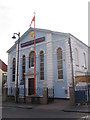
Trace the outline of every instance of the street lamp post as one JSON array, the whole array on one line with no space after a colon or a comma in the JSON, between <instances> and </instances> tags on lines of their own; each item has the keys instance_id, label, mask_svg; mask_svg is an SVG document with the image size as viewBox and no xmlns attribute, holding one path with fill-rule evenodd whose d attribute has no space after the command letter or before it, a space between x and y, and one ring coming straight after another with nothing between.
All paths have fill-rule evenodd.
<instances>
[{"instance_id":1,"label":"street lamp post","mask_svg":"<svg viewBox=\"0 0 90 120\"><path fill-rule=\"evenodd\" d=\"M16 83L15 96L15 101L18 103L19 90L18 85L18 73L19 69L18 71L19 63L19 49L20 37L20 32L18 33L14 33L12 38L15 39L16 39L15 35L19 36L18 37L18 41L17 42L18 47L17 50L18 48L17 53L17 70L16 79Z\"/></svg>"}]
</instances>

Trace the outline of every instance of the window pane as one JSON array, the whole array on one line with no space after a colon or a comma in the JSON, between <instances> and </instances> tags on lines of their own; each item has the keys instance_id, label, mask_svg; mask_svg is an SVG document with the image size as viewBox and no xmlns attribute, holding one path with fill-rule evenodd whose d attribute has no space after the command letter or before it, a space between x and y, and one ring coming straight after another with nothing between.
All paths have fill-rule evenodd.
<instances>
[{"instance_id":1,"label":"window pane","mask_svg":"<svg viewBox=\"0 0 90 120\"><path fill-rule=\"evenodd\" d=\"M57 50L57 65L58 75L58 79L63 79L63 67L62 54L62 50L63 49L59 48Z\"/></svg>"},{"instance_id":2,"label":"window pane","mask_svg":"<svg viewBox=\"0 0 90 120\"><path fill-rule=\"evenodd\" d=\"M12 80L14 83L15 79L15 71L16 67L15 69L16 65L16 60L17 59L13 58L13 63L12 67L13 65L12 74Z\"/></svg>"},{"instance_id":3,"label":"window pane","mask_svg":"<svg viewBox=\"0 0 90 120\"><path fill-rule=\"evenodd\" d=\"M22 81L26 80L25 79L25 55L23 55L22 60Z\"/></svg>"},{"instance_id":4,"label":"window pane","mask_svg":"<svg viewBox=\"0 0 90 120\"><path fill-rule=\"evenodd\" d=\"M86 55L87 54L83 53L84 59L84 67L86 67Z\"/></svg>"},{"instance_id":5,"label":"window pane","mask_svg":"<svg viewBox=\"0 0 90 120\"><path fill-rule=\"evenodd\" d=\"M62 67L62 59L56 62L59 64L57 65L61 65Z\"/></svg>"},{"instance_id":6,"label":"window pane","mask_svg":"<svg viewBox=\"0 0 90 120\"><path fill-rule=\"evenodd\" d=\"M40 70L41 72L44 71L44 67L40 67Z\"/></svg>"},{"instance_id":7,"label":"window pane","mask_svg":"<svg viewBox=\"0 0 90 120\"><path fill-rule=\"evenodd\" d=\"M40 80L44 80L44 52L42 50L40 53Z\"/></svg>"},{"instance_id":8,"label":"window pane","mask_svg":"<svg viewBox=\"0 0 90 120\"><path fill-rule=\"evenodd\" d=\"M62 64L58 64L58 69L62 69Z\"/></svg>"},{"instance_id":9,"label":"window pane","mask_svg":"<svg viewBox=\"0 0 90 120\"><path fill-rule=\"evenodd\" d=\"M79 49L75 48L75 55L76 65L79 65L79 61L78 50Z\"/></svg>"},{"instance_id":10,"label":"window pane","mask_svg":"<svg viewBox=\"0 0 90 120\"><path fill-rule=\"evenodd\" d=\"M44 57L42 56L40 56L40 62L43 62L44 61Z\"/></svg>"},{"instance_id":11,"label":"window pane","mask_svg":"<svg viewBox=\"0 0 90 120\"><path fill-rule=\"evenodd\" d=\"M44 72L40 72L40 80L44 80Z\"/></svg>"},{"instance_id":12,"label":"window pane","mask_svg":"<svg viewBox=\"0 0 90 120\"><path fill-rule=\"evenodd\" d=\"M34 66L34 51L32 51L29 55L29 68Z\"/></svg>"},{"instance_id":13,"label":"window pane","mask_svg":"<svg viewBox=\"0 0 90 120\"><path fill-rule=\"evenodd\" d=\"M63 75L60 75L58 79L63 79Z\"/></svg>"}]
</instances>

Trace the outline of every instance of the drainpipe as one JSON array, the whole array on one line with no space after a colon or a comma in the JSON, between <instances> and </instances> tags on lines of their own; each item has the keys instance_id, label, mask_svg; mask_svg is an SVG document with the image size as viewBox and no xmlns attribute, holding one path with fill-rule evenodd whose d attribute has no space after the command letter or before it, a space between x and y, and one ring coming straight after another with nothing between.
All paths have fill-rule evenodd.
<instances>
[{"instance_id":1,"label":"drainpipe","mask_svg":"<svg viewBox=\"0 0 90 120\"><path fill-rule=\"evenodd\" d=\"M74 99L73 97L74 101L73 101L75 105L75 89L74 80L74 76L73 63L72 50L71 41L70 36L69 34L69 38L68 42L70 49L70 57L71 65L72 77L72 85L73 91L73 95Z\"/></svg>"}]
</instances>

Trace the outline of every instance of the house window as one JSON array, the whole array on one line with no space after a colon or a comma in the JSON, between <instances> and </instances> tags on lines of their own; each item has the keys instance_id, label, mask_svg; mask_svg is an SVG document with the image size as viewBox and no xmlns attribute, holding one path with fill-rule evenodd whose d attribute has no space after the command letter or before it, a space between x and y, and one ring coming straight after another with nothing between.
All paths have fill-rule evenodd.
<instances>
[{"instance_id":1,"label":"house window","mask_svg":"<svg viewBox=\"0 0 90 120\"><path fill-rule=\"evenodd\" d=\"M17 59L13 58L13 64L12 68L13 66L12 71L12 82L15 82L15 74L16 64L16 60Z\"/></svg>"},{"instance_id":2,"label":"house window","mask_svg":"<svg viewBox=\"0 0 90 120\"><path fill-rule=\"evenodd\" d=\"M76 66L79 66L79 61L78 50L79 49L75 48L75 56Z\"/></svg>"},{"instance_id":3,"label":"house window","mask_svg":"<svg viewBox=\"0 0 90 120\"><path fill-rule=\"evenodd\" d=\"M44 52L42 50L40 53L40 80L44 80Z\"/></svg>"},{"instance_id":4,"label":"house window","mask_svg":"<svg viewBox=\"0 0 90 120\"><path fill-rule=\"evenodd\" d=\"M58 79L63 79L63 67L62 54L62 48L58 48L57 51L57 65L58 75Z\"/></svg>"},{"instance_id":5,"label":"house window","mask_svg":"<svg viewBox=\"0 0 90 120\"><path fill-rule=\"evenodd\" d=\"M34 67L34 51L32 51L31 53L30 51L29 58L29 68Z\"/></svg>"},{"instance_id":6,"label":"house window","mask_svg":"<svg viewBox=\"0 0 90 120\"><path fill-rule=\"evenodd\" d=\"M25 55L23 55L22 60L22 81L24 84L25 76Z\"/></svg>"},{"instance_id":7,"label":"house window","mask_svg":"<svg viewBox=\"0 0 90 120\"><path fill-rule=\"evenodd\" d=\"M84 68L86 68L86 55L87 54L83 53L84 61Z\"/></svg>"}]
</instances>

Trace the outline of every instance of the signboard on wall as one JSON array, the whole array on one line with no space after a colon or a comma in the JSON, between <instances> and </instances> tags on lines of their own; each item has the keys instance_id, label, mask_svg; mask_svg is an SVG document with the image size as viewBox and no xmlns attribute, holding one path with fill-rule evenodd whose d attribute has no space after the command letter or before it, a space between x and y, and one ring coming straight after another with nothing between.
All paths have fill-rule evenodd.
<instances>
[{"instance_id":1,"label":"signboard on wall","mask_svg":"<svg viewBox=\"0 0 90 120\"><path fill-rule=\"evenodd\" d=\"M34 40L32 40L21 44L21 48L29 46L34 44ZM35 39L35 42L36 44L41 42L45 41L45 37L43 37Z\"/></svg>"}]
</instances>

